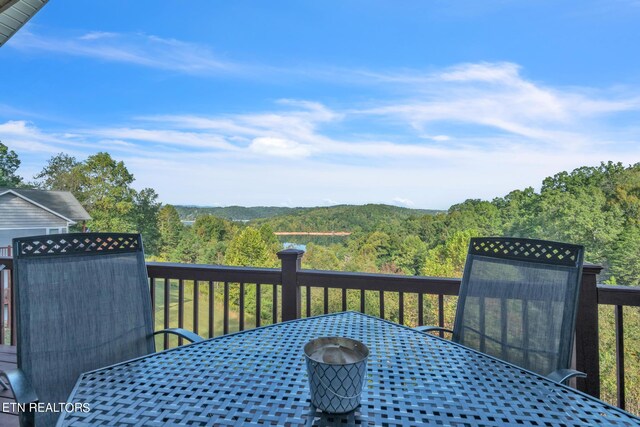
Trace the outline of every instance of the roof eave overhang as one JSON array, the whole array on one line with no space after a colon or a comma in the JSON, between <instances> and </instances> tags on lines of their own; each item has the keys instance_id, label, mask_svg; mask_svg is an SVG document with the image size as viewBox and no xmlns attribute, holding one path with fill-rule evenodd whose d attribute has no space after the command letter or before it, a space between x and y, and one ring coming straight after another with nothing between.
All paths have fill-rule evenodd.
<instances>
[{"instance_id":1,"label":"roof eave overhang","mask_svg":"<svg viewBox=\"0 0 640 427\"><path fill-rule=\"evenodd\" d=\"M0 196L7 194L12 194L38 207L45 210L50 213L66 221L71 225L75 225L77 222L59 213L52 210L41 204L36 202L13 190L8 190L1 193L0 192Z\"/></svg>"},{"instance_id":2,"label":"roof eave overhang","mask_svg":"<svg viewBox=\"0 0 640 427\"><path fill-rule=\"evenodd\" d=\"M5 43L40 10L49 0L0 0L0 28L0 47Z\"/></svg>"}]
</instances>

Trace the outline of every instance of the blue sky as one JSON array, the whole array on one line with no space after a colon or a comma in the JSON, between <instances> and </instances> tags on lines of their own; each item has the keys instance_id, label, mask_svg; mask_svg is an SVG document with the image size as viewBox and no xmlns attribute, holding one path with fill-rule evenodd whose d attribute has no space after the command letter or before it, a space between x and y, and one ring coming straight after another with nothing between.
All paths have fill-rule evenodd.
<instances>
[{"instance_id":1,"label":"blue sky","mask_svg":"<svg viewBox=\"0 0 640 427\"><path fill-rule=\"evenodd\" d=\"M0 140L18 153L23 163L19 172L29 180L53 154L64 151L81 159L102 150L125 162L136 178L135 187L154 187L163 202L177 204L314 206L341 203L386 203L419 208L445 208L469 198L492 199L513 189L539 185L543 178L558 172L610 160L631 164L640 160L640 0L570 1L445 0L289 1L109 1L51 0L29 24L0 49Z\"/></svg>"}]
</instances>

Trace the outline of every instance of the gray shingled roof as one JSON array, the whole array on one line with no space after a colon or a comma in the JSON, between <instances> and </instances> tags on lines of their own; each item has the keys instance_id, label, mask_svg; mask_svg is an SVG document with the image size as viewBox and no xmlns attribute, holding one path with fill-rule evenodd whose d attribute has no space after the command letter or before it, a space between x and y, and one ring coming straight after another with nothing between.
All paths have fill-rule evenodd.
<instances>
[{"instance_id":1,"label":"gray shingled roof","mask_svg":"<svg viewBox=\"0 0 640 427\"><path fill-rule=\"evenodd\" d=\"M78 201L70 192L64 191L50 191L30 189L14 188L0 188L0 194L10 190L23 196L28 199L49 209L71 220L76 221L90 220L91 218L87 212Z\"/></svg>"},{"instance_id":2,"label":"gray shingled roof","mask_svg":"<svg viewBox=\"0 0 640 427\"><path fill-rule=\"evenodd\" d=\"M47 3L48 0L0 0L0 47L12 36Z\"/></svg>"}]
</instances>

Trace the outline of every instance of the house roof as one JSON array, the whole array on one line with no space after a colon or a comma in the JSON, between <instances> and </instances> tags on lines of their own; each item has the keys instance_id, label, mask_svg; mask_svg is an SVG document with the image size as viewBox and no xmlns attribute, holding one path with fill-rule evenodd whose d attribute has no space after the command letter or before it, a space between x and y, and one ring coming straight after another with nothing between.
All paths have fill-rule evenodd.
<instances>
[{"instance_id":1,"label":"house roof","mask_svg":"<svg viewBox=\"0 0 640 427\"><path fill-rule=\"evenodd\" d=\"M13 188L0 188L0 195L10 192L19 196L30 202L40 205L58 215L76 222L78 221L91 220L90 216L74 196L69 191L52 191L31 189Z\"/></svg>"},{"instance_id":2,"label":"house roof","mask_svg":"<svg viewBox=\"0 0 640 427\"><path fill-rule=\"evenodd\" d=\"M48 2L48 0L0 0L0 47L12 36Z\"/></svg>"}]
</instances>

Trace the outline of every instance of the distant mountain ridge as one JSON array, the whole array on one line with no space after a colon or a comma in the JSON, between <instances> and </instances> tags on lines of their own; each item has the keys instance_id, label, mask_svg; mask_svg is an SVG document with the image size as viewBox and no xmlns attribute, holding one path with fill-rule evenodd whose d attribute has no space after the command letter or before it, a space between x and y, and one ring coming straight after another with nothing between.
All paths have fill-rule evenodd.
<instances>
[{"instance_id":1,"label":"distant mountain ridge","mask_svg":"<svg viewBox=\"0 0 640 427\"><path fill-rule=\"evenodd\" d=\"M235 221L248 221L260 218L266 218L293 213L305 208L297 208L266 206L257 206L251 207L237 206L215 207L209 207L182 205L174 205L180 216L181 220L191 221L195 220L198 215L213 215L222 218Z\"/></svg>"},{"instance_id":2,"label":"distant mountain ridge","mask_svg":"<svg viewBox=\"0 0 640 427\"><path fill-rule=\"evenodd\" d=\"M198 215L212 215L233 221L254 222L258 224L268 224L275 231L353 231L373 228L377 223L391 219L403 220L408 218L434 214L447 211L424 209L415 209L382 204L369 204L365 205L339 205L324 207L297 207L293 208L268 206L245 207L239 206L217 207L175 206L182 220L187 221L194 221Z\"/></svg>"}]
</instances>

